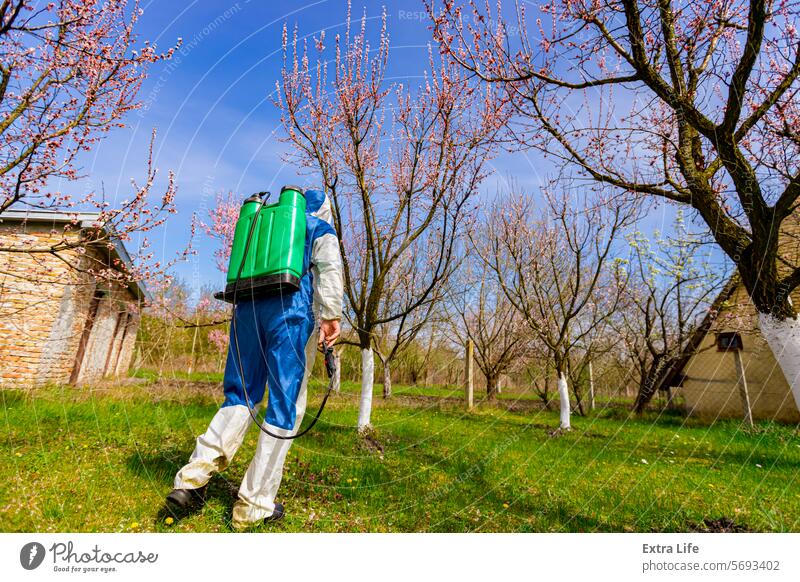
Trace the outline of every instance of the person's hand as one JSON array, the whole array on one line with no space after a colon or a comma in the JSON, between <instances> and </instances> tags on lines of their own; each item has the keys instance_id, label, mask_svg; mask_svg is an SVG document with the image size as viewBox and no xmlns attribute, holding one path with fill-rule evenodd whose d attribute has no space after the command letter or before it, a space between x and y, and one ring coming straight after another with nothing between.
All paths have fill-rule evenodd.
<instances>
[{"instance_id":1,"label":"person's hand","mask_svg":"<svg viewBox=\"0 0 800 582\"><path fill-rule=\"evenodd\" d=\"M323 320L320 325L319 342L320 349L324 340L331 347L339 337L341 329L339 320Z\"/></svg>"}]
</instances>

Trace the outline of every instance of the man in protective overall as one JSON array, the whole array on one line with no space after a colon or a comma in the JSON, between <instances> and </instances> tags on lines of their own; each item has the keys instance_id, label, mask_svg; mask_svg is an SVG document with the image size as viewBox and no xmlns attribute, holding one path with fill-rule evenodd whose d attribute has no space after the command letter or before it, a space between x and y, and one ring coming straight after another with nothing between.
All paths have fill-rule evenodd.
<instances>
[{"instance_id":1,"label":"man in protective overall","mask_svg":"<svg viewBox=\"0 0 800 582\"><path fill-rule=\"evenodd\" d=\"M204 434L197 437L196 446L187 464L179 470L174 480L174 488L167 497L168 506L177 513L199 508L204 503L206 487L213 473L224 470L230 463L253 420L247 406L239 366L240 362L251 406L257 410L265 391L265 384L269 385L268 404L265 418L267 430L282 436L297 434L306 408L308 382L318 344L324 340L329 346L339 337L343 295L342 266L338 240L333 226L330 201L322 191L305 191L307 223L302 279L299 290L236 303L236 338L232 326L224 378L224 401ZM274 501L281 481L284 461L293 440L275 439L261 431L255 454L241 484L233 512L233 526L238 529L282 518L284 507Z\"/></svg>"}]
</instances>

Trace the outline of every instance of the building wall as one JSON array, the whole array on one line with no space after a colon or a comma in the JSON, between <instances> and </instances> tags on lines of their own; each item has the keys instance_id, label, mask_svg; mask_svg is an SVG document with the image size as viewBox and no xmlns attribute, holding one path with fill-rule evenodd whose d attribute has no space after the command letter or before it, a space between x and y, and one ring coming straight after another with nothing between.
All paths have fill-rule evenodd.
<instances>
[{"instance_id":1,"label":"building wall","mask_svg":"<svg viewBox=\"0 0 800 582\"><path fill-rule=\"evenodd\" d=\"M0 256L0 386L19 386L69 382L96 283L92 277L78 273L63 261L47 253L36 254L2 252ZM121 352L122 333L112 338L119 310L125 310L134 297L130 291L117 286L99 306L98 317L86 348L87 365L81 372L78 383L96 381L101 375L110 348L121 355L108 365L111 372L126 373L133 350L125 346ZM7 246L28 242L35 247L49 246L63 239L61 228L51 232L50 225L0 222L0 245ZM136 317L124 340L128 343L128 335L135 336L138 321ZM71 261L79 259L76 254L68 257Z\"/></svg>"},{"instance_id":2,"label":"building wall","mask_svg":"<svg viewBox=\"0 0 800 582\"><path fill-rule=\"evenodd\" d=\"M134 339L138 326L138 319L133 319L129 322L129 312L128 303L131 299L129 290L116 287L100 299L76 383L78 384L95 382L106 376L113 376L126 373L132 356L132 346L129 340Z\"/></svg>"},{"instance_id":3,"label":"building wall","mask_svg":"<svg viewBox=\"0 0 800 582\"><path fill-rule=\"evenodd\" d=\"M113 368L110 370L110 374L117 376L127 374L132 362L136 341L136 337L140 320L138 314L129 311L124 325L116 342L116 349L112 364Z\"/></svg>"},{"instance_id":4,"label":"building wall","mask_svg":"<svg viewBox=\"0 0 800 582\"><path fill-rule=\"evenodd\" d=\"M71 366L70 355L73 341L75 317L74 296L81 293L75 273L63 262L48 254L33 254L0 252L0 381L3 385L14 384L36 384L50 381L57 382L64 380L63 366ZM24 234L19 232L19 224L0 224L0 244L7 246L28 242L33 246L48 246L61 240L44 227L29 226Z\"/></svg>"},{"instance_id":5,"label":"building wall","mask_svg":"<svg viewBox=\"0 0 800 582\"><path fill-rule=\"evenodd\" d=\"M717 332L735 331L741 334L743 345L741 353L747 383L753 417L757 419L772 419L788 422L800 422L800 413L795 403L788 384L769 347L759 332L757 316L744 288L740 286L729 301L726 311L722 313L702 342L697 354L692 357L684 370L686 377L679 392L685 399L686 410L691 415L711 420L718 418L743 418L743 409L738 387L738 377L733 353L717 351L716 343ZM800 298L792 297L796 305Z\"/></svg>"}]
</instances>

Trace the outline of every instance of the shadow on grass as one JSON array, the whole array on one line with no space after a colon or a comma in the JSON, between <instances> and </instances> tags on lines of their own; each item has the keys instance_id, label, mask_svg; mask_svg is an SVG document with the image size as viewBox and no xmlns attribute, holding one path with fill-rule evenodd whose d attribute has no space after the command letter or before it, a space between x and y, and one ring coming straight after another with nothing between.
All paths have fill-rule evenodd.
<instances>
[{"instance_id":1,"label":"shadow on grass","mask_svg":"<svg viewBox=\"0 0 800 582\"><path fill-rule=\"evenodd\" d=\"M175 475L188 459L191 454L177 448L170 448L151 454L135 454L128 457L126 463L128 470L135 475L148 480L163 484L165 498L172 488ZM206 502L215 499L221 502L225 507L231 507L238 496L238 487L223 474L215 474L209 482L206 497ZM172 517L177 520L186 518L200 511L201 507L193 511L176 514L163 505L159 510L155 517L157 523L161 522L167 517Z\"/></svg>"},{"instance_id":2,"label":"shadow on grass","mask_svg":"<svg viewBox=\"0 0 800 582\"><path fill-rule=\"evenodd\" d=\"M521 513L534 516L541 522L561 525L557 527L540 528L534 523L523 524L516 531L521 533L544 532L562 533L563 532L573 533L596 532L620 532L625 531L619 526L596 518L584 513L576 511L561 503L554 507L536 507L531 503L523 504L515 503L513 507L516 513Z\"/></svg>"},{"instance_id":3,"label":"shadow on grass","mask_svg":"<svg viewBox=\"0 0 800 582\"><path fill-rule=\"evenodd\" d=\"M166 484L171 484L175 474L183 465L189 456L182 451L175 448L170 448L155 452L143 454L139 452L129 455L126 462L127 469L136 476L149 480Z\"/></svg>"}]
</instances>

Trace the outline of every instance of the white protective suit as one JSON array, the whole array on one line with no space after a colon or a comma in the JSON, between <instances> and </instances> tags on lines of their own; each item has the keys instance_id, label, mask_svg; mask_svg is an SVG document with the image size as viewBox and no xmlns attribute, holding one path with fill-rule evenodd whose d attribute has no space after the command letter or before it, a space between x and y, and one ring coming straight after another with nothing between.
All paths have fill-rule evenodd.
<instances>
[{"instance_id":1,"label":"white protective suit","mask_svg":"<svg viewBox=\"0 0 800 582\"><path fill-rule=\"evenodd\" d=\"M226 399L212 420L206 432L196 438L196 445L188 463L180 469L174 480L174 489L194 489L204 486L215 472L222 471L229 465L252 423L241 384L246 381L246 393L256 411L263 397L265 384L269 384L269 403L265 420L269 431L281 435L296 434L306 410L308 380L317 350L319 320L341 320L343 295L342 266L338 240L332 226L331 204L326 195L318 190L305 191L307 220L306 253L306 274L301 278L301 289L283 298L270 298L237 305L236 310L238 342L232 332L224 383ZM233 512L233 527L242 528L259 522L273 513L275 497L281 482L284 462L293 440L276 439L260 431L257 449L241 484ZM237 352L242 363L243 379L238 366Z\"/></svg>"}]
</instances>

